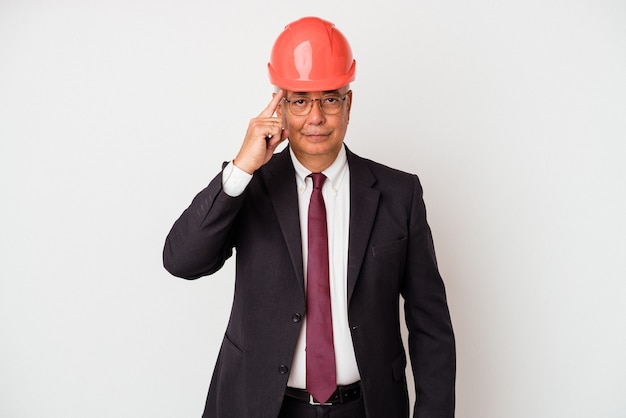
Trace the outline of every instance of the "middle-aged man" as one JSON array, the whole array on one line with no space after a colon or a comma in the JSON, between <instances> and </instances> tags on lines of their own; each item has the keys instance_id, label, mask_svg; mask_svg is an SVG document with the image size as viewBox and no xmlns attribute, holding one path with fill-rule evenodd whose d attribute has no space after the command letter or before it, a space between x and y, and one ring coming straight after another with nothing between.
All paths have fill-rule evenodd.
<instances>
[{"instance_id":1,"label":"middle-aged man","mask_svg":"<svg viewBox=\"0 0 626 418\"><path fill-rule=\"evenodd\" d=\"M455 344L443 283L439 273L418 177L356 156L344 144L353 98L349 83L355 79L355 63L346 37L329 22L309 16L289 24L275 41L269 65L270 80L277 90L268 106L250 122L239 153L195 198L174 225L165 242L164 265L172 274L191 280L218 271L236 248L236 279L233 306L209 390L203 418L265 418L288 417L402 418L409 416L405 350L402 344L398 302L403 298L416 393L415 414L417 418L454 417ZM289 147L274 155L276 147L287 138Z\"/></svg>"}]
</instances>

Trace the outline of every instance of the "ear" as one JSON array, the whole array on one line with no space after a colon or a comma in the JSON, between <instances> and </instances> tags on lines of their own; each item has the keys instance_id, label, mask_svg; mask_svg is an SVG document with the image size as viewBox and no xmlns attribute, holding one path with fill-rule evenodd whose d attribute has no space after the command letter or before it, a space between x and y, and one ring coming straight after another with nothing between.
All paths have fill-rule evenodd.
<instances>
[{"instance_id":1,"label":"ear","mask_svg":"<svg viewBox=\"0 0 626 418\"><path fill-rule=\"evenodd\" d=\"M275 110L277 117L282 119L282 103L279 103ZM273 98L276 94L277 93L273 93Z\"/></svg>"},{"instance_id":2,"label":"ear","mask_svg":"<svg viewBox=\"0 0 626 418\"><path fill-rule=\"evenodd\" d=\"M276 113L277 118L278 118L281 120L283 129L284 128L286 128L286 121L283 113L284 107L284 103L281 101L278 106L277 106L275 111Z\"/></svg>"},{"instance_id":3,"label":"ear","mask_svg":"<svg viewBox=\"0 0 626 418\"><path fill-rule=\"evenodd\" d=\"M347 94L347 105L346 103L347 119L349 123L352 101L353 97L352 90L349 90Z\"/></svg>"}]
</instances>

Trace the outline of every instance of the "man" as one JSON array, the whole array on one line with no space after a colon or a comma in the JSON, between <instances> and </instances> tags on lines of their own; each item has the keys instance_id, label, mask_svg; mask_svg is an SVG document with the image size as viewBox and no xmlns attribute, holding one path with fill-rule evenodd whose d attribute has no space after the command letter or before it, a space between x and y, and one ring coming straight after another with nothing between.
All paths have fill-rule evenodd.
<instances>
[{"instance_id":1,"label":"man","mask_svg":"<svg viewBox=\"0 0 626 418\"><path fill-rule=\"evenodd\" d=\"M207 397L203 418L350 417L386 418L409 417L409 407L405 372L406 358L400 332L399 301L403 297L416 390L415 416L420 418L453 417L454 411L455 347L443 283L439 274L418 178L359 157L344 147L353 96L348 84L354 80L355 64L348 41L331 23L317 18L303 18L288 25L275 42L269 66L270 79L277 89L269 105L250 123L239 153L195 199L175 223L164 245L164 266L176 276L192 279L217 272L236 248L236 282L233 306ZM276 155L273 151L286 139L289 146Z\"/></svg>"}]
</instances>

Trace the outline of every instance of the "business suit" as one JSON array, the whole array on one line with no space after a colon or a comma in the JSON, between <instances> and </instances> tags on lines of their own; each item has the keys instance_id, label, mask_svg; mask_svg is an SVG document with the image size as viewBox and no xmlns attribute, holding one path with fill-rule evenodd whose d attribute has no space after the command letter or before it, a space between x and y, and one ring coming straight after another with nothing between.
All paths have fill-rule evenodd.
<instances>
[{"instance_id":1,"label":"business suit","mask_svg":"<svg viewBox=\"0 0 626 418\"><path fill-rule=\"evenodd\" d=\"M232 312L215 368L203 418L244 417L276 418L282 403L290 367L302 320L306 311L301 239L294 169L286 148L258 170L242 195L234 198L224 193L220 174L200 193L176 222L167 238L164 251L164 265L173 275L193 279L218 271L236 247L236 283ZM348 259L348 314L367 416L371 418L407 417L409 408L405 373L406 359L400 333L399 312L399 294L404 295L406 319L409 332L409 347L417 388L416 417L452 417L454 413L454 385L455 367L454 340L442 281L439 275L419 182L416 176L397 171L357 156L348 150L347 155L350 172L350 229Z\"/></svg>"}]
</instances>

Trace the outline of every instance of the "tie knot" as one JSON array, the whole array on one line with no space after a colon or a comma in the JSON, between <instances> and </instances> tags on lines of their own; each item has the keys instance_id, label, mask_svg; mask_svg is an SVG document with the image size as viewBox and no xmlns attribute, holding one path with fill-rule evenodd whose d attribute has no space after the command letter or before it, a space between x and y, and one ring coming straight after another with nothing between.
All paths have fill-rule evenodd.
<instances>
[{"instance_id":1,"label":"tie knot","mask_svg":"<svg viewBox=\"0 0 626 418\"><path fill-rule=\"evenodd\" d=\"M321 189L327 177L324 174L320 173L311 173L310 176L312 178L313 184L313 188L316 189Z\"/></svg>"}]
</instances>

